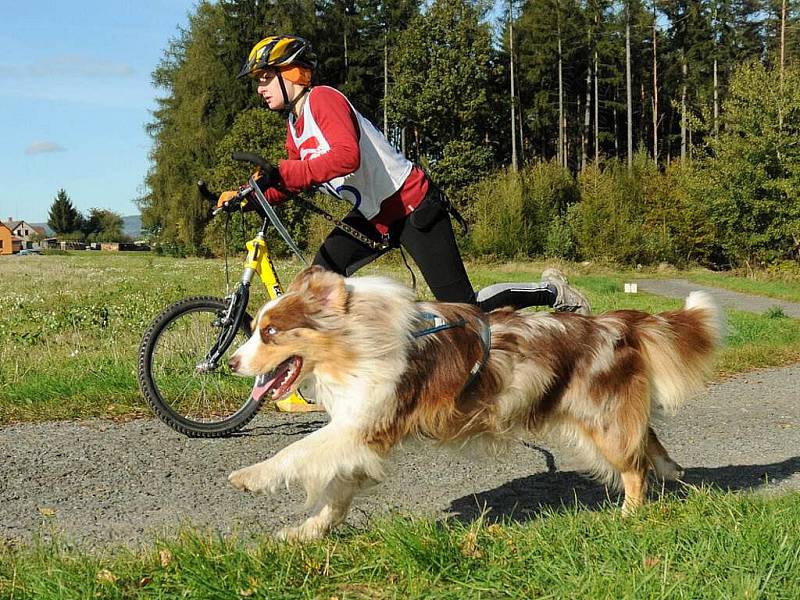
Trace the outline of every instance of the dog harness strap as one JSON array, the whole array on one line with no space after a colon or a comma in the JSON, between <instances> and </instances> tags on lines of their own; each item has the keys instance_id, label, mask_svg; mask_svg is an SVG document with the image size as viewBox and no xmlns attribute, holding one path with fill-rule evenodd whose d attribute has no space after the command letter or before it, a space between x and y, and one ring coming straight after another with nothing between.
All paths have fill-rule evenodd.
<instances>
[{"instance_id":1,"label":"dog harness strap","mask_svg":"<svg viewBox=\"0 0 800 600\"><path fill-rule=\"evenodd\" d=\"M416 338L435 333L445 330L459 327L463 327L467 324L463 318L453 323L448 323L437 314L424 312L419 315L426 321L432 322L433 326L417 331L411 333L412 337Z\"/></svg>"},{"instance_id":2,"label":"dog harness strap","mask_svg":"<svg viewBox=\"0 0 800 600\"><path fill-rule=\"evenodd\" d=\"M481 370L488 360L491 347L491 328L489 323L485 316L481 315L476 316L479 327L479 338L483 351L481 359L475 362L469 372L469 378L462 389L462 393L474 382ZM466 321L463 319L453 322L448 322L438 315L426 312L422 312L420 315L422 319L431 322L433 326L420 330L411 333L413 338L418 338L427 335L433 334L444 330L466 326Z\"/></svg>"},{"instance_id":3,"label":"dog harness strap","mask_svg":"<svg viewBox=\"0 0 800 600\"><path fill-rule=\"evenodd\" d=\"M483 315L477 315L478 323L480 327L480 341L483 348L483 355L481 359L475 363L470 371L470 378L465 385L463 389L466 389L474 382L481 370L488 360L491 347L491 328L489 323Z\"/></svg>"}]
</instances>

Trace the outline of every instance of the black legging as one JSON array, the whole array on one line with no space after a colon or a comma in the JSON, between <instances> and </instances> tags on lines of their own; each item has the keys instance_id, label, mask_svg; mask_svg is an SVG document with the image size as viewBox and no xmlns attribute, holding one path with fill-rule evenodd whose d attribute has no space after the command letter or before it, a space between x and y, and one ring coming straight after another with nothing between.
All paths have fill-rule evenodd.
<instances>
[{"instance_id":1,"label":"black legging","mask_svg":"<svg viewBox=\"0 0 800 600\"><path fill-rule=\"evenodd\" d=\"M419 229L411 223L408 216L393 224L390 233L393 246L399 245L406 249L415 261L437 301L475 303L475 294L464 267L452 228L449 214L443 209L433 222L424 229ZM336 227L328 236L314 258L314 264L343 275L349 276L391 249L373 249ZM376 240L378 235L374 225L354 209L342 221L368 237Z\"/></svg>"}]
</instances>

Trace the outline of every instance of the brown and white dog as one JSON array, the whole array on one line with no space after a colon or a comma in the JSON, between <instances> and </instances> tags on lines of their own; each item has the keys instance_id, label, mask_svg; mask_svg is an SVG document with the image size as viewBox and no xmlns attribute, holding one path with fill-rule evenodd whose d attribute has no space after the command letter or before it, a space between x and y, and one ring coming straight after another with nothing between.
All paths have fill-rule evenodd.
<instances>
[{"instance_id":1,"label":"brown and white dog","mask_svg":"<svg viewBox=\"0 0 800 600\"><path fill-rule=\"evenodd\" d=\"M722 335L722 313L707 294L692 292L683 309L654 315L632 310L613 311L599 316L583 316L572 313L534 313L500 309L486 315L470 304L417 303L411 290L395 281L378 277L346 278L313 266L301 272L283 296L264 305L254 321L254 334L230 359L231 370L245 377L274 372L273 399L289 394L309 373L316 377L316 399L330 415L330 423L262 462L236 471L229 478L235 488L274 493L279 487L297 482L303 486L316 513L298 527L281 530L283 539L318 539L344 519L354 495L364 483L384 478L384 462L394 446L407 436L415 435L447 442L480 438L493 442L552 431L563 433L589 458L589 471L624 488L623 512L628 512L644 502L648 469L652 468L661 479L677 479L683 472L662 447L650 424L655 412L676 410L691 394L701 390ZM466 325L415 338L411 335L424 327L421 312L437 314L448 323L464 320ZM470 368L484 356L480 338L480 318L488 319L491 327L491 349L487 361L470 384Z\"/></svg>"}]
</instances>

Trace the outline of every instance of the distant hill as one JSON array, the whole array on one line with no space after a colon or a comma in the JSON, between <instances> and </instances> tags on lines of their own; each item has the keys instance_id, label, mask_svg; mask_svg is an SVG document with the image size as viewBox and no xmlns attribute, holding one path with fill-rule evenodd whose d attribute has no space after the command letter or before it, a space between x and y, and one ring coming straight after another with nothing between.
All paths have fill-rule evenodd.
<instances>
[{"instance_id":1,"label":"distant hill","mask_svg":"<svg viewBox=\"0 0 800 600\"><path fill-rule=\"evenodd\" d=\"M123 233L129 236L135 240L139 239L141 236L141 230L142 224L140 215L123 216Z\"/></svg>"},{"instance_id":2,"label":"distant hill","mask_svg":"<svg viewBox=\"0 0 800 600\"><path fill-rule=\"evenodd\" d=\"M141 236L141 215L131 215L122 217L123 223L123 233L137 241ZM32 225L44 228L47 236L52 236L55 234L46 223L30 223Z\"/></svg>"}]
</instances>

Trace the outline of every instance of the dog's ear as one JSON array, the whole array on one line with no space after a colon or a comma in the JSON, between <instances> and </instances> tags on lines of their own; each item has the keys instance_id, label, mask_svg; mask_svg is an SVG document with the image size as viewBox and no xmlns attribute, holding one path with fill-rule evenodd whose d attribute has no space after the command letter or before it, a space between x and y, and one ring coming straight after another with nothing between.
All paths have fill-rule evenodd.
<instances>
[{"instance_id":1,"label":"dog's ear","mask_svg":"<svg viewBox=\"0 0 800 600\"><path fill-rule=\"evenodd\" d=\"M307 298L312 299L333 312L342 313L346 312L347 294L343 276L315 265L306 268L300 272L287 289L287 292L294 291Z\"/></svg>"},{"instance_id":2,"label":"dog's ear","mask_svg":"<svg viewBox=\"0 0 800 600\"><path fill-rule=\"evenodd\" d=\"M312 265L300 271L292 282L288 287L286 291L288 292L305 290L307 288L309 280L316 275L325 271L325 269L318 265Z\"/></svg>"}]
</instances>

